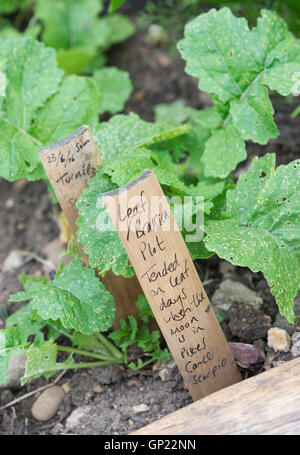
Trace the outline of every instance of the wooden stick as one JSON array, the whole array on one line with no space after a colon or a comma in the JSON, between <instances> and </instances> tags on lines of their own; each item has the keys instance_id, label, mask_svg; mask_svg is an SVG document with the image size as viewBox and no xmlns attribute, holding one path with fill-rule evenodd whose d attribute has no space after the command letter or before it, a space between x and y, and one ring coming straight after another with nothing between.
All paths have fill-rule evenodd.
<instances>
[{"instance_id":1,"label":"wooden stick","mask_svg":"<svg viewBox=\"0 0 300 455\"><path fill-rule=\"evenodd\" d=\"M174 412L132 433L136 435L296 435L300 435L300 358L296 358L272 369L226 388Z\"/></svg>"},{"instance_id":2,"label":"wooden stick","mask_svg":"<svg viewBox=\"0 0 300 455\"><path fill-rule=\"evenodd\" d=\"M88 183L89 178L94 176L96 166L102 165L102 161L96 145L88 126L82 126L72 134L62 140L51 145L40 149L40 158L63 211L74 236L76 237L78 212L75 203ZM142 290L136 277L127 279L122 277L117 277L111 272L107 272L104 277L99 278L114 297L116 309L116 313L113 328L120 328L120 318L126 318L129 314L137 317L138 313L135 303L137 299L138 295L142 294ZM79 245L85 262L88 266L89 261L88 256L84 253L83 248Z\"/></svg>"},{"instance_id":3,"label":"wooden stick","mask_svg":"<svg viewBox=\"0 0 300 455\"><path fill-rule=\"evenodd\" d=\"M142 287L172 354L183 376L185 383L194 401L242 379L234 360L232 353L208 299L185 243L172 215L169 205L154 173L147 169L139 178L116 190L102 194L104 203L111 218L127 251Z\"/></svg>"}]
</instances>

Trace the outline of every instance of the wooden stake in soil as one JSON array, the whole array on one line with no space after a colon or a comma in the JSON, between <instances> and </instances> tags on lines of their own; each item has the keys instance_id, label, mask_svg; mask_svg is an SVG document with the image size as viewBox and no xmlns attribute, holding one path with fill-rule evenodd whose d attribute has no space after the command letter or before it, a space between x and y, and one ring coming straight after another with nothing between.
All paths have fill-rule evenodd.
<instances>
[{"instance_id":1,"label":"wooden stake in soil","mask_svg":"<svg viewBox=\"0 0 300 455\"><path fill-rule=\"evenodd\" d=\"M193 400L197 400L218 390L235 383L242 379L228 344L209 301L182 236L171 213L170 207L157 179L152 171L146 170L139 178L116 190L102 194L104 203L130 258L142 287L170 350L182 374Z\"/></svg>"},{"instance_id":2,"label":"wooden stake in soil","mask_svg":"<svg viewBox=\"0 0 300 455\"><path fill-rule=\"evenodd\" d=\"M72 134L58 142L46 147L40 149L40 158L52 186L75 238L76 237L78 212L75 204L83 189L87 186L89 178L95 176L96 166L102 165L102 160L92 135L88 126L82 126ZM126 318L129 314L137 317L138 311L135 304L138 295L142 294L142 290L136 277L131 278L117 277L111 272L107 272L104 277L99 278L114 297L116 308L116 314L113 326L115 328L119 328L121 318ZM88 266L88 257L83 251L81 245L79 245L85 262Z\"/></svg>"}]
</instances>

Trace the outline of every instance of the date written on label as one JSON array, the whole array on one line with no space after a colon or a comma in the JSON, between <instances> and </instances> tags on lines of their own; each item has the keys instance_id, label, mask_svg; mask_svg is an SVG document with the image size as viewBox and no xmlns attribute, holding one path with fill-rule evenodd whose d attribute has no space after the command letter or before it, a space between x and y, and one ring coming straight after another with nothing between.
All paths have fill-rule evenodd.
<instances>
[{"instance_id":1,"label":"date written on label","mask_svg":"<svg viewBox=\"0 0 300 455\"><path fill-rule=\"evenodd\" d=\"M87 139L81 143L79 142L78 141L75 145L75 150L73 151L69 149L66 153L62 150L61 150L57 153L59 154L51 153L47 156L48 162L48 164L55 164L56 167L62 167L65 169L69 166L67 165L74 163L76 159L76 154L77 154L91 141Z\"/></svg>"}]
</instances>

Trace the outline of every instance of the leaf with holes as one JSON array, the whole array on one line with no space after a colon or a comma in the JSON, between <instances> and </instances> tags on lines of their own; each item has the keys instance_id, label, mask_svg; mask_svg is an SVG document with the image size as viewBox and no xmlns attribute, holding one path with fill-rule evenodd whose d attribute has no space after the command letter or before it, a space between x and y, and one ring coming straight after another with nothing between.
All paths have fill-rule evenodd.
<instances>
[{"instance_id":1,"label":"leaf with holes","mask_svg":"<svg viewBox=\"0 0 300 455\"><path fill-rule=\"evenodd\" d=\"M73 329L84 334L91 334L97 331L104 331L111 327L114 317L115 310L113 298L100 281L95 276L93 270L88 267L82 267L81 260L75 259L68 263L63 270L59 270L54 280L47 282L41 280L31 281L27 287L25 297L29 300L32 307L43 320L59 320L66 329Z\"/></svg>"},{"instance_id":2,"label":"leaf with holes","mask_svg":"<svg viewBox=\"0 0 300 455\"><path fill-rule=\"evenodd\" d=\"M107 122L103 122L94 128L93 133L100 153L104 160L110 160L124 153L135 150L173 138L186 134L190 129L189 125L185 125L173 127L168 127L160 125L156 123L147 122L140 119L138 115L132 113L128 115L116 115Z\"/></svg>"},{"instance_id":3,"label":"leaf with holes","mask_svg":"<svg viewBox=\"0 0 300 455\"><path fill-rule=\"evenodd\" d=\"M57 357L58 349L56 344L54 344L53 340L49 340L39 347L31 346L27 349L26 353L27 359L24 377L21 378L21 384L23 385L30 380L43 376L48 379L54 374L58 371L71 368L76 368L76 363L74 363L72 359L72 355L69 356L66 361L62 362L57 362Z\"/></svg>"},{"instance_id":4,"label":"leaf with holes","mask_svg":"<svg viewBox=\"0 0 300 455\"><path fill-rule=\"evenodd\" d=\"M255 272L262 271L269 284L271 293L275 296L280 311L290 322L294 321L293 302L300 285L300 200L299 196L300 188L299 172L300 168L300 161L296 160L287 165L279 166L275 171L275 155L269 153L260 159L254 158L251 166L247 173L241 176L235 189L227 192L227 219L221 220L207 220L205 224L206 235L204 242L207 248L233 264L248 267Z\"/></svg>"},{"instance_id":5,"label":"leaf with holes","mask_svg":"<svg viewBox=\"0 0 300 455\"><path fill-rule=\"evenodd\" d=\"M228 8L223 8L218 11L214 9L197 17L186 25L184 39L178 43L178 47L187 64L185 72L199 78L199 88L210 93L221 116L219 124L211 129L209 138L206 142L202 159L206 176L224 177L230 173L240 161L246 158L246 154L244 141L249 139L264 145L272 138L277 137L278 131L273 119L273 109L269 96L267 87L283 95L287 95L299 89L300 59L300 42L288 31L287 24L272 11L262 10L257 26L250 30L245 19L235 17Z\"/></svg>"}]
</instances>

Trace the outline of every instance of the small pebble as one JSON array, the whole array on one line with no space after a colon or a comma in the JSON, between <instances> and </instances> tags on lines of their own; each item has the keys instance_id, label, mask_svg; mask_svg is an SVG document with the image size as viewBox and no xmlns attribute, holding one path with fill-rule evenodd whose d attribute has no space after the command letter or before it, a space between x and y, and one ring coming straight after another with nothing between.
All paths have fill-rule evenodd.
<instances>
[{"instance_id":1,"label":"small pebble","mask_svg":"<svg viewBox=\"0 0 300 455\"><path fill-rule=\"evenodd\" d=\"M214 293L211 299L212 304L214 308L226 312L230 309L231 305L235 302L242 304L248 304L257 309L259 309L263 302L263 300L253 291L241 283L230 279L226 279L222 281L218 289Z\"/></svg>"},{"instance_id":2,"label":"small pebble","mask_svg":"<svg viewBox=\"0 0 300 455\"><path fill-rule=\"evenodd\" d=\"M36 420L43 421L47 421L51 419L55 416L61 405L65 396L64 390L59 386L53 386L43 391L34 403L31 410L33 416Z\"/></svg>"},{"instance_id":3,"label":"small pebble","mask_svg":"<svg viewBox=\"0 0 300 455\"><path fill-rule=\"evenodd\" d=\"M296 357L300 356L300 332L297 332L293 334L292 339L292 346L291 351L293 356Z\"/></svg>"},{"instance_id":4,"label":"small pebble","mask_svg":"<svg viewBox=\"0 0 300 455\"><path fill-rule=\"evenodd\" d=\"M235 360L242 362L248 365L252 365L266 360L266 358L263 351L258 348L257 346L249 344L234 342L230 342L229 344L232 352L234 356Z\"/></svg>"},{"instance_id":5,"label":"small pebble","mask_svg":"<svg viewBox=\"0 0 300 455\"><path fill-rule=\"evenodd\" d=\"M135 415L136 414L140 414L150 411L150 408L145 404L138 404L140 405L133 406L132 409Z\"/></svg>"},{"instance_id":6,"label":"small pebble","mask_svg":"<svg viewBox=\"0 0 300 455\"><path fill-rule=\"evenodd\" d=\"M2 270L5 272L11 271L21 266L23 262L23 259L21 254L19 250L12 250L8 255L4 261Z\"/></svg>"},{"instance_id":7,"label":"small pebble","mask_svg":"<svg viewBox=\"0 0 300 455\"><path fill-rule=\"evenodd\" d=\"M66 425L66 429L73 429L79 426L80 422L86 419L90 414L92 409L91 405L86 405L77 408L72 412L66 420L65 427Z\"/></svg>"},{"instance_id":8,"label":"small pebble","mask_svg":"<svg viewBox=\"0 0 300 455\"><path fill-rule=\"evenodd\" d=\"M14 199L12 198L8 198L5 203L5 207L9 209L13 207L14 203Z\"/></svg>"},{"instance_id":9,"label":"small pebble","mask_svg":"<svg viewBox=\"0 0 300 455\"><path fill-rule=\"evenodd\" d=\"M13 352L10 357L9 364L8 372L7 374L5 387L20 387L21 385L21 377L24 375L27 358L25 354L18 354Z\"/></svg>"},{"instance_id":10,"label":"small pebble","mask_svg":"<svg viewBox=\"0 0 300 455\"><path fill-rule=\"evenodd\" d=\"M102 393L104 391L103 386L102 388L100 384L95 384L93 388L93 392L96 393Z\"/></svg>"},{"instance_id":11,"label":"small pebble","mask_svg":"<svg viewBox=\"0 0 300 455\"><path fill-rule=\"evenodd\" d=\"M278 327L273 327L268 330L268 339L267 343L269 347L273 349L275 351L279 351L288 352L290 347L291 342L291 338L285 330L277 328Z\"/></svg>"}]
</instances>

